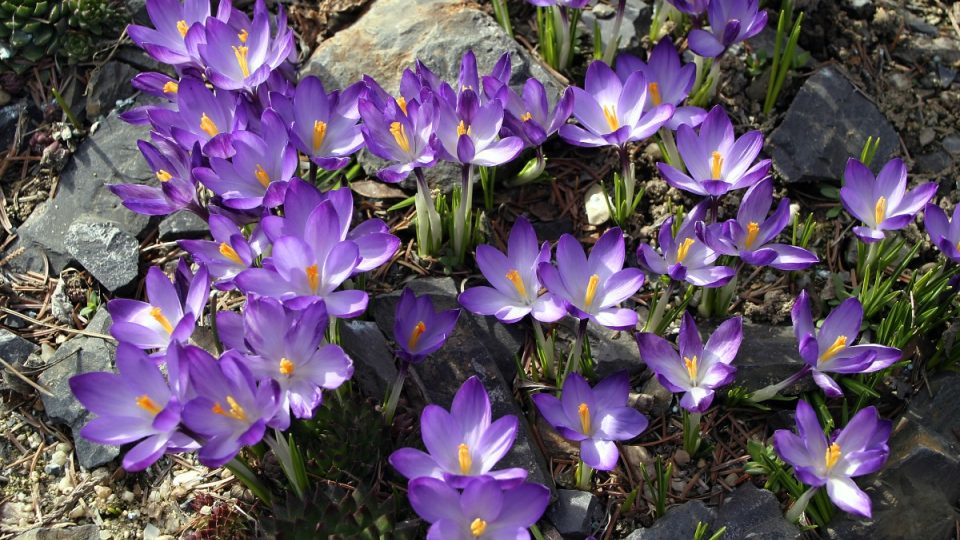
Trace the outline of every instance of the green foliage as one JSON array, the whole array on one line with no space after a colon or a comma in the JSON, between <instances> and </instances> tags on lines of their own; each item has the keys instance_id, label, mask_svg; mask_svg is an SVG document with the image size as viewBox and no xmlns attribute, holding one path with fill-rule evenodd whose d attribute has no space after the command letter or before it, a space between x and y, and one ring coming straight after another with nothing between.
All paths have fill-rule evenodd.
<instances>
[{"instance_id":1,"label":"green foliage","mask_svg":"<svg viewBox=\"0 0 960 540\"><path fill-rule=\"evenodd\" d=\"M61 37L67 26L66 9L63 2L54 0L0 0L0 71L10 70L16 72L23 72L44 57L54 54L58 49Z\"/></svg>"},{"instance_id":2,"label":"green foliage","mask_svg":"<svg viewBox=\"0 0 960 540\"><path fill-rule=\"evenodd\" d=\"M781 91L787 75L791 67L793 67L796 59L796 47L804 15L802 11L795 21L793 21L793 7L792 2L786 1L780 11L773 53L771 72L763 108L764 115L769 115L773 108ZM787 29L792 25L788 37L784 45Z\"/></svg>"},{"instance_id":3,"label":"green foliage","mask_svg":"<svg viewBox=\"0 0 960 540\"><path fill-rule=\"evenodd\" d=\"M704 540L709 530L709 524L702 522L698 522L693 538L693 540ZM723 537L726 531L726 527L722 527L706 540L718 540Z\"/></svg>"},{"instance_id":4,"label":"green foliage","mask_svg":"<svg viewBox=\"0 0 960 540\"><path fill-rule=\"evenodd\" d=\"M806 490L803 484L796 478L794 474L777 455L772 445L767 445L760 441L752 439L747 442L747 449L751 459L745 465L745 472L751 475L766 476L765 488L775 492L786 491L795 500L801 497ZM806 510L807 516L820 527L825 527L833 515L835 510L827 497L814 497Z\"/></svg>"},{"instance_id":5,"label":"green foliage","mask_svg":"<svg viewBox=\"0 0 960 540\"><path fill-rule=\"evenodd\" d=\"M655 517L659 518L665 515L667 499L670 488L670 482L673 470L673 463L668 463L665 467L661 456L657 455L654 467L654 480L649 476L645 465L641 463L640 470L645 483L650 487L654 497L654 503Z\"/></svg>"}]
</instances>

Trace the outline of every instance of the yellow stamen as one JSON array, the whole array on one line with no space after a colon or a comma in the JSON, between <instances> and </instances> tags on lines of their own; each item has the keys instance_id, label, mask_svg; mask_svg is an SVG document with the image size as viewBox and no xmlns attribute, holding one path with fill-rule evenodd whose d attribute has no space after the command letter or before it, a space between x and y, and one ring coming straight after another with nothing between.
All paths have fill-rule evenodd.
<instances>
[{"instance_id":1,"label":"yellow stamen","mask_svg":"<svg viewBox=\"0 0 960 540\"><path fill-rule=\"evenodd\" d=\"M825 453L825 463L828 470L832 468L837 462L841 456L841 449L838 443L834 442L828 448Z\"/></svg>"},{"instance_id":2,"label":"yellow stamen","mask_svg":"<svg viewBox=\"0 0 960 540\"><path fill-rule=\"evenodd\" d=\"M143 394L136 399L136 404L141 408L154 415L160 413L162 409L147 395Z\"/></svg>"},{"instance_id":3,"label":"yellow stamen","mask_svg":"<svg viewBox=\"0 0 960 540\"><path fill-rule=\"evenodd\" d=\"M157 307L153 307L150 311L150 315L159 323L168 334L173 334L174 329L169 320L162 312L161 308Z\"/></svg>"},{"instance_id":4,"label":"yellow stamen","mask_svg":"<svg viewBox=\"0 0 960 540\"><path fill-rule=\"evenodd\" d=\"M181 37L185 37L189 29L188 23L184 20L179 20L176 24L177 29L181 36Z\"/></svg>"},{"instance_id":5,"label":"yellow stamen","mask_svg":"<svg viewBox=\"0 0 960 540\"><path fill-rule=\"evenodd\" d=\"M656 82L652 82L648 84L648 92L651 98L652 103L656 106L662 104L662 98L659 89L659 84Z\"/></svg>"},{"instance_id":6,"label":"yellow stamen","mask_svg":"<svg viewBox=\"0 0 960 540\"><path fill-rule=\"evenodd\" d=\"M843 335L837 337L835 341L819 358L818 362L822 363L832 359L835 355L846 347L847 340L847 336Z\"/></svg>"},{"instance_id":7,"label":"yellow stamen","mask_svg":"<svg viewBox=\"0 0 960 540\"><path fill-rule=\"evenodd\" d=\"M162 91L167 94L173 94L178 92L179 86L177 82L172 81L168 81L163 85Z\"/></svg>"},{"instance_id":8,"label":"yellow stamen","mask_svg":"<svg viewBox=\"0 0 960 540\"><path fill-rule=\"evenodd\" d=\"M518 292L522 297L527 298L527 293L524 284L520 276L518 271L515 269L511 269L506 275L507 279L511 281Z\"/></svg>"},{"instance_id":9,"label":"yellow stamen","mask_svg":"<svg viewBox=\"0 0 960 540\"><path fill-rule=\"evenodd\" d=\"M270 183L270 177L262 166L258 164L255 170L255 174L256 178L261 185L266 188Z\"/></svg>"},{"instance_id":10,"label":"yellow stamen","mask_svg":"<svg viewBox=\"0 0 960 540\"><path fill-rule=\"evenodd\" d=\"M468 475L472 467L472 460L468 445L462 442L458 447L458 458L461 474Z\"/></svg>"},{"instance_id":11,"label":"yellow stamen","mask_svg":"<svg viewBox=\"0 0 960 540\"><path fill-rule=\"evenodd\" d=\"M307 277L308 285L313 292L316 292L319 286L319 270L317 265L313 264L305 268L305 272Z\"/></svg>"},{"instance_id":12,"label":"yellow stamen","mask_svg":"<svg viewBox=\"0 0 960 540\"><path fill-rule=\"evenodd\" d=\"M419 321L415 326L409 339L407 344L407 348L412 351L415 349L418 342L422 335L426 330L426 326L423 321Z\"/></svg>"},{"instance_id":13,"label":"yellow stamen","mask_svg":"<svg viewBox=\"0 0 960 540\"><path fill-rule=\"evenodd\" d=\"M885 219L886 209L886 198L882 196L878 198L878 199L875 205L875 224L879 225Z\"/></svg>"},{"instance_id":14,"label":"yellow stamen","mask_svg":"<svg viewBox=\"0 0 960 540\"><path fill-rule=\"evenodd\" d=\"M248 46L233 46L232 48L235 54L236 59L238 63L243 76L245 78L250 76L250 73L247 56L248 52Z\"/></svg>"},{"instance_id":15,"label":"yellow stamen","mask_svg":"<svg viewBox=\"0 0 960 540\"><path fill-rule=\"evenodd\" d=\"M222 242L219 246L219 251L221 255L235 263L239 265L245 266L244 262L239 256L235 249L227 243Z\"/></svg>"},{"instance_id":16,"label":"yellow stamen","mask_svg":"<svg viewBox=\"0 0 960 540\"><path fill-rule=\"evenodd\" d=\"M620 126L619 120L616 114L614 105L609 105L607 106L603 106L603 113L611 132L616 131Z\"/></svg>"},{"instance_id":17,"label":"yellow stamen","mask_svg":"<svg viewBox=\"0 0 960 540\"><path fill-rule=\"evenodd\" d=\"M526 122L531 120L533 115L529 112L525 112L525 113L521 115L520 119L522 122Z\"/></svg>"},{"instance_id":18,"label":"yellow stamen","mask_svg":"<svg viewBox=\"0 0 960 540\"><path fill-rule=\"evenodd\" d=\"M238 39L239 39L241 43L246 43L249 36L249 33L247 29L243 29L239 34L238 32Z\"/></svg>"},{"instance_id":19,"label":"yellow stamen","mask_svg":"<svg viewBox=\"0 0 960 540\"><path fill-rule=\"evenodd\" d=\"M590 306L594 300L599 282L599 277L597 274L593 274L589 279L584 299L585 306Z\"/></svg>"},{"instance_id":20,"label":"yellow stamen","mask_svg":"<svg viewBox=\"0 0 960 540\"><path fill-rule=\"evenodd\" d=\"M471 534L475 537L479 537L484 534L484 533L487 528L487 522L479 518L475 518L470 524L470 528Z\"/></svg>"},{"instance_id":21,"label":"yellow stamen","mask_svg":"<svg viewBox=\"0 0 960 540\"><path fill-rule=\"evenodd\" d=\"M745 241L745 247L750 248L755 241L758 235L759 229L759 224L756 222L749 222L747 226L747 235Z\"/></svg>"},{"instance_id":22,"label":"yellow stamen","mask_svg":"<svg viewBox=\"0 0 960 540\"><path fill-rule=\"evenodd\" d=\"M214 137L220 132L218 127L205 113L201 113L200 128L211 137Z\"/></svg>"},{"instance_id":23,"label":"yellow stamen","mask_svg":"<svg viewBox=\"0 0 960 540\"><path fill-rule=\"evenodd\" d=\"M683 358L684 363L691 380L695 382L697 380L698 370L698 360L697 356L693 356L692 358L686 357Z\"/></svg>"},{"instance_id":24,"label":"yellow stamen","mask_svg":"<svg viewBox=\"0 0 960 540\"><path fill-rule=\"evenodd\" d=\"M461 119L457 127L457 132L458 136L469 135L471 134L471 127L465 124L466 123Z\"/></svg>"},{"instance_id":25,"label":"yellow stamen","mask_svg":"<svg viewBox=\"0 0 960 540\"><path fill-rule=\"evenodd\" d=\"M711 166L712 179L719 180L721 176L723 163L723 157L719 152L715 151L712 153Z\"/></svg>"},{"instance_id":26,"label":"yellow stamen","mask_svg":"<svg viewBox=\"0 0 960 540\"><path fill-rule=\"evenodd\" d=\"M405 152L410 152L411 147L403 126L400 122L392 122L389 129L399 147Z\"/></svg>"},{"instance_id":27,"label":"yellow stamen","mask_svg":"<svg viewBox=\"0 0 960 540\"><path fill-rule=\"evenodd\" d=\"M580 419L582 431L585 435L591 435L591 426L590 411L588 405L585 403L581 403L578 408L578 412Z\"/></svg>"},{"instance_id":28,"label":"yellow stamen","mask_svg":"<svg viewBox=\"0 0 960 540\"><path fill-rule=\"evenodd\" d=\"M290 359L283 357L285 358L281 358L279 365L279 370L282 375L292 375L295 369L295 365Z\"/></svg>"},{"instance_id":29,"label":"yellow stamen","mask_svg":"<svg viewBox=\"0 0 960 540\"><path fill-rule=\"evenodd\" d=\"M226 401L230 407L229 411L224 409L219 402L216 402L211 409L212 412L224 416L240 421L246 420L245 411L233 397L227 394Z\"/></svg>"},{"instance_id":30,"label":"yellow stamen","mask_svg":"<svg viewBox=\"0 0 960 540\"><path fill-rule=\"evenodd\" d=\"M157 178L160 182L166 182L172 179L173 176L167 170L161 169L155 173Z\"/></svg>"},{"instance_id":31,"label":"yellow stamen","mask_svg":"<svg viewBox=\"0 0 960 540\"><path fill-rule=\"evenodd\" d=\"M401 96L396 98L396 102L399 108L400 108L404 115L408 115L407 107L407 103L404 97Z\"/></svg>"},{"instance_id":32,"label":"yellow stamen","mask_svg":"<svg viewBox=\"0 0 960 540\"><path fill-rule=\"evenodd\" d=\"M313 126L312 149L314 153L318 152L323 142L324 142L327 131L327 123L316 119Z\"/></svg>"},{"instance_id":33,"label":"yellow stamen","mask_svg":"<svg viewBox=\"0 0 960 540\"><path fill-rule=\"evenodd\" d=\"M688 254L690 248L694 243L696 241L692 238L685 238L677 248L676 262L681 263L684 261Z\"/></svg>"}]
</instances>

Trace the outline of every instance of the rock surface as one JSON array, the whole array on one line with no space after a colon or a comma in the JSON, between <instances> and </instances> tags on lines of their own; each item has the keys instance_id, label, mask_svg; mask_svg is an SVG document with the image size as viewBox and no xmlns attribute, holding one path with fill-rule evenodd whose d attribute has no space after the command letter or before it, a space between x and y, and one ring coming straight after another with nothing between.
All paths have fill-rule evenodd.
<instances>
[{"instance_id":1,"label":"rock surface","mask_svg":"<svg viewBox=\"0 0 960 540\"><path fill-rule=\"evenodd\" d=\"M594 529L599 526L603 516L602 508L597 497L592 493L577 490L559 489L557 493L557 500L548 508L546 516L563 538L574 540L581 540L589 536Z\"/></svg>"},{"instance_id":2,"label":"rock surface","mask_svg":"<svg viewBox=\"0 0 960 540\"><path fill-rule=\"evenodd\" d=\"M710 523L716 519L716 513L714 509L708 507L698 500L693 500L667 510L666 514L655 522L651 527L638 529L627 536L625 540L687 539L693 537L699 522Z\"/></svg>"},{"instance_id":3,"label":"rock surface","mask_svg":"<svg viewBox=\"0 0 960 540\"><path fill-rule=\"evenodd\" d=\"M101 540L100 532L97 526L92 524L73 527L57 528L43 528L33 529L16 536L13 540Z\"/></svg>"},{"instance_id":4,"label":"rock surface","mask_svg":"<svg viewBox=\"0 0 960 540\"><path fill-rule=\"evenodd\" d=\"M622 23L619 34L618 50L624 51L637 52L640 47L641 38L649 32L651 22L652 10L651 5L643 0L627 0ZM604 49L613 36L615 22L616 2L612 2L613 6L600 3L595 4L592 9L584 9L580 23L581 32L590 36L591 44L594 40L594 21L598 22L600 27L602 44Z\"/></svg>"},{"instance_id":5,"label":"rock surface","mask_svg":"<svg viewBox=\"0 0 960 540\"><path fill-rule=\"evenodd\" d=\"M137 278L139 259L139 243L134 237L122 230L115 223L98 221L85 218L70 225L64 240L67 251L79 263L110 292L115 292L126 287Z\"/></svg>"},{"instance_id":6,"label":"rock surface","mask_svg":"<svg viewBox=\"0 0 960 540\"><path fill-rule=\"evenodd\" d=\"M835 180L841 177L849 156L858 156L868 136L880 137L880 144L873 162L884 163L896 153L899 147L899 137L892 126L874 104L857 90L837 68L826 65L805 82L790 106L781 124L770 136L767 146L777 172L789 183L817 181L824 179Z\"/></svg>"},{"instance_id":7,"label":"rock surface","mask_svg":"<svg viewBox=\"0 0 960 540\"><path fill-rule=\"evenodd\" d=\"M161 241L169 241L173 240L202 238L208 233L209 228L206 222L194 213L187 211L180 211L163 218L160 222L158 227L159 237Z\"/></svg>"},{"instance_id":8,"label":"rock surface","mask_svg":"<svg viewBox=\"0 0 960 540\"><path fill-rule=\"evenodd\" d=\"M717 511L717 518L713 525L714 530L726 526L725 538L732 538L758 540L795 540L801 538L800 530L785 519L776 496L770 491L759 488L748 482L735 490Z\"/></svg>"},{"instance_id":9,"label":"rock surface","mask_svg":"<svg viewBox=\"0 0 960 540\"><path fill-rule=\"evenodd\" d=\"M797 343L791 327L748 324L743 324L743 340L734 364L737 368L736 376L734 384L744 387L747 391L756 391L766 386L778 383L800 370L804 364L800 358ZM812 377L806 377L781 391L782 395L792 396L813 388Z\"/></svg>"},{"instance_id":10,"label":"rock surface","mask_svg":"<svg viewBox=\"0 0 960 540\"><path fill-rule=\"evenodd\" d=\"M385 338L375 322L354 320L342 320L340 328L341 346L354 363L354 377L359 383L364 394L369 397L383 397L397 376L397 371L393 355L388 346Z\"/></svg>"},{"instance_id":11,"label":"rock surface","mask_svg":"<svg viewBox=\"0 0 960 540\"><path fill-rule=\"evenodd\" d=\"M104 64L92 72L87 86L85 110L89 118L93 119L102 114L108 113L115 107L118 100L126 98L134 94L135 90L130 84L130 80L137 74L138 70L125 63L113 60Z\"/></svg>"}]
</instances>

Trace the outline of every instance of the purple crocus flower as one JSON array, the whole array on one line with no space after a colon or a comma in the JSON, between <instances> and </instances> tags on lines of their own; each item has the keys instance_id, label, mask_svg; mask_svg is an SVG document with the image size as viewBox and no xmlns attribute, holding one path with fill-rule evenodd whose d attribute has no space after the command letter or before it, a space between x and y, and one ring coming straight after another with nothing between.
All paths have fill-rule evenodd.
<instances>
[{"instance_id":1,"label":"purple crocus flower","mask_svg":"<svg viewBox=\"0 0 960 540\"><path fill-rule=\"evenodd\" d=\"M622 232L619 228L612 228L603 234L594 246L588 258L579 242L571 234L564 234L557 243L557 262L556 267L547 262L539 263L538 272L541 281L548 290L568 303L568 313L582 320L591 320L598 324L612 329L629 330L635 327L637 322L637 314L631 309L616 307L632 295L643 285L644 275L638 268L623 268L625 256L625 245Z\"/></svg>"},{"instance_id":2,"label":"purple crocus flower","mask_svg":"<svg viewBox=\"0 0 960 540\"><path fill-rule=\"evenodd\" d=\"M176 108L151 107L146 113L152 127L160 134L174 140L182 148L192 148L199 141L205 156L228 158L235 152L231 144L231 137L234 132L245 128L247 124L249 106L234 93L222 90L215 92L208 89L201 80L186 76L179 83L176 95Z\"/></svg>"},{"instance_id":3,"label":"purple crocus flower","mask_svg":"<svg viewBox=\"0 0 960 540\"><path fill-rule=\"evenodd\" d=\"M830 397L839 397L843 395L841 388L827 373L850 374L875 372L888 367L903 356L900 350L892 347L870 344L853 345L859 334L863 316L863 307L857 298L846 299L826 317L819 329L815 328L807 293L802 290L791 311L795 335L799 343L800 356L807 364L806 369L811 371L815 383Z\"/></svg>"},{"instance_id":4,"label":"purple crocus flower","mask_svg":"<svg viewBox=\"0 0 960 540\"><path fill-rule=\"evenodd\" d=\"M476 250L477 265L492 287L476 287L465 290L459 297L459 302L469 311L483 315L494 315L504 323L517 322L529 313L538 321L550 323L560 319L567 311L563 301L550 292L540 294L541 284L537 274L540 263L549 263L551 256L550 242L544 242L538 249L536 234L531 224L522 216L517 218L511 230L506 255L489 245L479 245Z\"/></svg>"},{"instance_id":5,"label":"purple crocus flower","mask_svg":"<svg viewBox=\"0 0 960 540\"><path fill-rule=\"evenodd\" d=\"M180 69L191 66L199 66L199 59L195 50L189 50L186 41L188 31L195 25L201 26L211 16L210 1L206 0L150 0L146 2L146 11L155 28L151 28L133 24L127 26L127 32L131 39L157 61Z\"/></svg>"},{"instance_id":6,"label":"purple crocus flower","mask_svg":"<svg viewBox=\"0 0 960 540\"><path fill-rule=\"evenodd\" d=\"M193 172L198 180L222 198L222 204L230 209L249 210L264 206L272 208L282 203L287 183L297 171L298 161L296 149L289 144L288 133L281 117L274 110L266 109L261 116L260 135L247 131L239 131L232 134L232 144L237 153L229 160L216 157L210 157L210 168L196 168Z\"/></svg>"},{"instance_id":7,"label":"purple crocus flower","mask_svg":"<svg viewBox=\"0 0 960 540\"><path fill-rule=\"evenodd\" d=\"M504 115L503 105L497 100L482 105L476 90L465 88L458 95L455 107L442 98L436 98L435 102L438 112L438 119L436 127L436 148L445 159L459 163L486 166L496 166L507 162L515 158L523 148L523 141L517 136L499 137ZM448 85L443 87L451 92Z\"/></svg>"},{"instance_id":8,"label":"purple crocus flower","mask_svg":"<svg viewBox=\"0 0 960 540\"><path fill-rule=\"evenodd\" d=\"M951 218L947 217L946 211L934 204L927 203L924 210L924 224L933 244L938 247L945 256L954 262L960 263L960 205L956 206Z\"/></svg>"},{"instance_id":9,"label":"purple crocus flower","mask_svg":"<svg viewBox=\"0 0 960 540\"><path fill-rule=\"evenodd\" d=\"M550 490L539 484L525 483L506 490L494 480L487 478L476 479L464 488L462 493L442 481L432 478L419 478L409 483L408 494L411 505L418 515L431 524L426 536L427 540L493 540L497 539L530 540L529 529L540 519L550 500Z\"/></svg>"},{"instance_id":10,"label":"purple crocus flower","mask_svg":"<svg viewBox=\"0 0 960 540\"><path fill-rule=\"evenodd\" d=\"M704 347L692 315L687 311L681 322L678 341L679 353L663 338L652 333L636 333L641 358L656 374L661 384L672 392L685 392L679 404L692 413L701 413L707 410L713 401L716 389L733 381L736 368L731 365L739 349L742 338L742 321L740 317L731 318L721 324L709 338Z\"/></svg>"},{"instance_id":11,"label":"purple crocus flower","mask_svg":"<svg viewBox=\"0 0 960 540\"><path fill-rule=\"evenodd\" d=\"M499 89L496 93L496 98L504 107L504 127L511 134L520 137L526 146L536 147L541 145L564 125L573 111L573 93L569 88L565 89L551 113L545 88L539 80L531 78L525 82L520 97L507 83L500 84ZM497 85L493 82L488 83L493 77L484 77L484 88Z\"/></svg>"},{"instance_id":12,"label":"purple crocus flower","mask_svg":"<svg viewBox=\"0 0 960 540\"><path fill-rule=\"evenodd\" d=\"M340 240L341 236L339 217L331 202L325 201L316 207L308 217L302 236L285 236L275 240L271 256L264 259L262 268L250 268L237 275L234 279L237 286L245 293L253 293L282 300L291 308L301 309L317 300L323 300L330 315L342 318L356 317L366 309L368 298L366 292L359 290L335 290L353 274L360 259L359 248L355 242L348 240Z\"/></svg>"},{"instance_id":13,"label":"purple crocus flower","mask_svg":"<svg viewBox=\"0 0 960 540\"><path fill-rule=\"evenodd\" d=\"M316 76L307 76L299 82L291 99L279 93L271 94L271 101L285 119L290 127L291 140L297 149L325 170L337 170L350 163L350 156L363 146L363 138L359 124L358 99L366 87L363 82L358 82L341 91L326 92L321 81Z\"/></svg>"},{"instance_id":14,"label":"purple crocus flower","mask_svg":"<svg viewBox=\"0 0 960 540\"><path fill-rule=\"evenodd\" d=\"M357 105L362 122L360 129L369 152L391 163L376 174L383 182L396 183L404 179L416 168L430 168L437 162L437 153L430 141L434 131L436 118L435 105L432 99L423 102L413 99L400 102L391 99L384 104L382 109L378 108L374 100L362 96Z\"/></svg>"},{"instance_id":15,"label":"purple crocus flower","mask_svg":"<svg viewBox=\"0 0 960 540\"><path fill-rule=\"evenodd\" d=\"M80 430L81 436L98 444L121 445L140 441L123 457L123 467L130 472L143 470L155 462L169 449L189 446L193 441L178 430L181 412L181 404L168 385L158 365L147 357L142 351L127 343L122 343L117 347L116 363L119 373L91 372L72 377L69 382L72 392L84 407L97 415Z\"/></svg>"},{"instance_id":16,"label":"purple crocus flower","mask_svg":"<svg viewBox=\"0 0 960 540\"><path fill-rule=\"evenodd\" d=\"M675 236L672 234L673 216L666 219L660 227L658 238L660 255L648 244L639 245L637 253L638 265L648 272L660 275L668 275L672 280L685 281L696 286L712 288L723 286L731 280L736 273L733 268L714 265L720 254L708 246L697 233L697 226L702 223L708 201L705 200L693 208L686 216Z\"/></svg>"},{"instance_id":17,"label":"purple crocus flower","mask_svg":"<svg viewBox=\"0 0 960 540\"><path fill-rule=\"evenodd\" d=\"M629 142L638 141L650 137L671 118L674 112L674 105L667 103L656 105L644 112L648 96L647 76L641 72L632 73L623 84L614 71L602 61L595 61L587 68L584 89L572 87L574 97L573 114L583 127L568 124L561 127L559 131L561 138L573 145L588 147L597 147L610 145L622 146Z\"/></svg>"},{"instance_id":18,"label":"purple crocus flower","mask_svg":"<svg viewBox=\"0 0 960 540\"><path fill-rule=\"evenodd\" d=\"M209 293L209 273L202 265L194 276L181 258L174 284L167 278L159 267L153 266L147 271L146 284L147 302L130 299L118 298L108 301L107 308L113 321L109 332L121 343L128 343L144 350L150 349L165 350L171 342L185 343L190 337L207 301Z\"/></svg>"},{"instance_id":19,"label":"purple crocus flower","mask_svg":"<svg viewBox=\"0 0 960 540\"><path fill-rule=\"evenodd\" d=\"M202 217L206 217L207 212L198 201L196 183L190 170L199 164L201 157L199 147L195 145L192 153L185 152L174 142L159 135L154 138L153 144L143 140L137 141L139 149L159 182L158 186L135 184L107 184L108 189L120 198L124 206L136 213L148 215L168 215L180 210L188 210Z\"/></svg>"},{"instance_id":20,"label":"purple crocus flower","mask_svg":"<svg viewBox=\"0 0 960 540\"><path fill-rule=\"evenodd\" d=\"M703 14L707 9L710 3L710 0L667 0L670 4L678 10L686 14L693 16L698 16Z\"/></svg>"},{"instance_id":21,"label":"purple crocus flower","mask_svg":"<svg viewBox=\"0 0 960 540\"><path fill-rule=\"evenodd\" d=\"M198 455L200 462L209 467L219 467L230 461L242 447L255 444L262 439L267 426L284 429L289 426L277 416L281 402L280 390L277 383L273 381L257 384L254 377L244 364L243 356L235 351L227 351L218 360L206 353L194 356L191 360L189 371L191 387L197 396L187 403L182 414L183 422L187 428L205 438Z\"/></svg>"},{"instance_id":22,"label":"purple crocus flower","mask_svg":"<svg viewBox=\"0 0 960 540\"><path fill-rule=\"evenodd\" d=\"M348 187L322 192L310 183L294 178L288 185L284 199L283 216L265 216L261 223L267 237L271 240L276 240L284 236L303 237L311 214L322 202L329 200L337 214L339 222L340 240L349 240L357 245L360 257L353 274L369 271L381 266L392 258L399 244L399 239L389 232L389 228L382 219L367 219L352 229L350 228L354 209L352 191Z\"/></svg>"},{"instance_id":23,"label":"purple crocus flower","mask_svg":"<svg viewBox=\"0 0 960 540\"><path fill-rule=\"evenodd\" d=\"M892 427L891 422L880 418L877 409L873 406L860 410L846 425L828 440L813 409L806 401L800 400L797 405L796 414L797 434L784 430L777 430L773 437L775 449L782 459L793 466L798 479L816 489L825 485L829 496L833 503L843 510L867 518L871 518L871 502L869 496L857 487L852 478L876 472L883 466L889 455L888 441Z\"/></svg>"},{"instance_id":24,"label":"purple crocus flower","mask_svg":"<svg viewBox=\"0 0 960 540\"><path fill-rule=\"evenodd\" d=\"M803 269L817 263L819 259L811 251L791 245L772 243L790 220L789 199L783 198L772 215L767 217L772 202L773 182L769 177L748 189L741 202L736 219L706 227L704 239L710 248L724 255L739 256L745 263L757 266L770 266L777 269L790 271Z\"/></svg>"},{"instance_id":25,"label":"purple crocus flower","mask_svg":"<svg viewBox=\"0 0 960 540\"><path fill-rule=\"evenodd\" d=\"M701 107L681 106L691 91L696 77L696 67L693 63L684 65L670 37L664 37L651 52L647 63L637 57L626 53L618 55L616 59L616 73L624 84L633 73L640 72L644 74L647 87L647 99L644 108L645 112L664 103L673 105L676 109L664 127L674 131L681 125L685 124L694 127L700 125L707 113Z\"/></svg>"},{"instance_id":26,"label":"purple crocus flower","mask_svg":"<svg viewBox=\"0 0 960 540\"><path fill-rule=\"evenodd\" d=\"M907 192L907 170L902 160L896 158L889 161L875 178L869 169L856 159L850 158L847 163L844 175L844 184L840 191L841 202L846 210L865 225L852 228L854 232L864 243L872 243L883 240L885 230L899 230L906 226L934 195L937 189L937 183L925 183Z\"/></svg>"},{"instance_id":27,"label":"purple crocus flower","mask_svg":"<svg viewBox=\"0 0 960 540\"><path fill-rule=\"evenodd\" d=\"M315 303L300 311L285 308L279 301L266 297L255 297L248 299L242 316L235 312L222 312L218 314L217 323L220 337L226 346L246 354L245 364L259 381L276 380L282 394L279 415L288 417L291 411L297 418L310 418L322 399L322 391L335 389L351 378L354 370L352 362L338 345L322 344L328 324L326 308L322 302Z\"/></svg>"},{"instance_id":28,"label":"purple crocus flower","mask_svg":"<svg viewBox=\"0 0 960 540\"><path fill-rule=\"evenodd\" d=\"M526 0L531 4L535 6L542 7L558 6L564 8L581 9L587 6L593 0Z\"/></svg>"},{"instance_id":29,"label":"purple crocus flower","mask_svg":"<svg viewBox=\"0 0 960 540\"><path fill-rule=\"evenodd\" d=\"M667 183L678 189L703 196L719 197L729 191L750 187L768 175L771 164L769 158L753 164L763 147L763 135L758 131L749 131L739 138L735 137L733 125L723 108L718 105L713 108L704 119L697 134L688 124L679 126L677 132L677 148L689 175L665 163L657 164Z\"/></svg>"},{"instance_id":30,"label":"purple crocus flower","mask_svg":"<svg viewBox=\"0 0 960 540\"><path fill-rule=\"evenodd\" d=\"M404 289L397 305L394 326L394 336L398 349L396 354L408 362L419 362L442 346L454 329L460 313L459 309L436 312L429 296L425 295L417 297L411 289Z\"/></svg>"},{"instance_id":31,"label":"purple crocus flower","mask_svg":"<svg viewBox=\"0 0 960 540\"><path fill-rule=\"evenodd\" d=\"M427 405L421 415L421 432L427 453L411 448L402 448L392 453L388 460L401 474L411 480L424 477L429 477L441 480L453 488L460 489L467 487L479 477L495 478L503 487L516 486L526 478L528 472L520 467L493 471L493 467L510 450L516 437L519 419L513 415L506 415L493 422L489 397L481 382L476 376L471 376L458 390L454 398L449 412L437 405Z\"/></svg>"},{"instance_id":32,"label":"purple crocus flower","mask_svg":"<svg viewBox=\"0 0 960 540\"><path fill-rule=\"evenodd\" d=\"M691 30L688 36L688 43L691 50L702 57L717 57L724 53L731 45L744 41L760 33L767 24L767 14L765 10L759 10L758 0L726 0L708 2L707 15L710 27L710 31L698 28Z\"/></svg>"},{"instance_id":33,"label":"purple crocus flower","mask_svg":"<svg viewBox=\"0 0 960 540\"><path fill-rule=\"evenodd\" d=\"M286 23L285 10L280 10L276 23L277 35L272 37L269 13L263 0L257 0L252 21L239 30L218 18L207 18L203 26L190 31L187 36L188 47L195 47L206 68L205 74L210 82L218 88L228 90L243 90L252 91L267 80L272 71L284 63L294 50L294 35Z\"/></svg>"},{"instance_id":34,"label":"purple crocus flower","mask_svg":"<svg viewBox=\"0 0 960 540\"><path fill-rule=\"evenodd\" d=\"M629 380L624 371L608 377L592 388L582 376L575 372L570 372L564 382L560 400L546 393L534 394L532 398L543 417L566 439L580 442L581 459L587 465L595 469L608 471L615 468L619 455L615 441L632 439L644 431L648 424L647 418L635 409L628 406Z\"/></svg>"},{"instance_id":35,"label":"purple crocus flower","mask_svg":"<svg viewBox=\"0 0 960 540\"><path fill-rule=\"evenodd\" d=\"M208 223L213 240L179 240L179 245L190 254L193 259L204 266L210 273L217 289L228 290L233 288L233 279L238 273L251 267L256 257L260 255L260 250L257 242L250 242L244 235L241 228L228 217L218 214L210 214ZM255 231L253 236L259 235Z\"/></svg>"}]
</instances>

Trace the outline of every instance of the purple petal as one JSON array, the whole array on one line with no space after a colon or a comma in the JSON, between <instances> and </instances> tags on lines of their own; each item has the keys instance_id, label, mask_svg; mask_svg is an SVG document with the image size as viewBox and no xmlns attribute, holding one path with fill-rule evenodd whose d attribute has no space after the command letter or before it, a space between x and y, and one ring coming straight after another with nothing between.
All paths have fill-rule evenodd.
<instances>
[{"instance_id":1,"label":"purple petal","mask_svg":"<svg viewBox=\"0 0 960 540\"><path fill-rule=\"evenodd\" d=\"M581 458L586 464L595 469L605 471L613 470L616 466L619 457L619 453L616 444L612 441L592 439L581 440Z\"/></svg>"},{"instance_id":2,"label":"purple petal","mask_svg":"<svg viewBox=\"0 0 960 540\"><path fill-rule=\"evenodd\" d=\"M598 418L599 424L597 431L597 435L608 440L626 440L631 439L637 436L645 430L648 424L647 418L638 411L630 407L624 406L608 410L603 415Z\"/></svg>"},{"instance_id":3,"label":"purple petal","mask_svg":"<svg viewBox=\"0 0 960 540\"><path fill-rule=\"evenodd\" d=\"M431 456L419 450L411 448L401 448L392 453L389 457L389 461L394 468L402 475L410 480L422 477L442 478L442 472L440 468Z\"/></svg>"},{"instance_id":4,"label":"purple petal","mask_svg":"<svg viewBox=\"0 0 960 540\"><path fill-rule=\"evenodd\" d=\"M463 516L459 506L460 496L458 492L448 486L442 481L437 479L424 477L413 480L408 484L408 495L411 506L422 518L431 523L437 522L441 520L461 521Z\"/></svg>"},{"instance_id":5,"label":"purple petal","mask_svg":"<svg viewBox=\"0 0 960 540\"><path fill-rule=\"evenodd\" d=\"M840 478L832 477L827 480L827 491L831 501L844 511L870 519L871 515L871 502L869 496L857 487L856 483L851 478Z\"/></svg>"}]
</instances>

